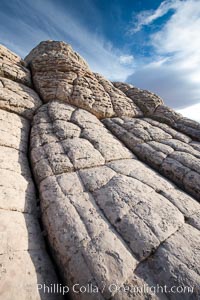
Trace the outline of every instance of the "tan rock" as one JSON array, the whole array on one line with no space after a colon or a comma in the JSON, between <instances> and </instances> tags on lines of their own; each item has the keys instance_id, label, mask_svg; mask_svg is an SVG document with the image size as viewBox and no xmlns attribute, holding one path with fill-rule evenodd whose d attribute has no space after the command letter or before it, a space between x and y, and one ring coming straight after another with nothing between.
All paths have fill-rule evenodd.
<instances>
[{"instance_id":1,"label":"tan rock","mask_svg":"<svg viewBox=\"0 0 200 300\"><path fill-rule=\"evenodd\" d=\"M161 246L152 258L141 264L137 271L137 275L142 278L148 280L149 276L150 277L161 286L166 285L167 291L166 296L172 299L198 299L199 291L199 269L196 265L198 258L199 252L198 248L200 235L198 230L194 228L189 225L184 225L173 235L165 242ZM187 247L183 247L183 245L187 245ZM187 273L187 276L184 275Z\"/></svg>"},{"instance_id":2,"label":"tan rock","mask_svg":"<svg viewBox=\"0 0 200 300\"><path fill-rule=\"evenodd\" d=\"M165 123L171 126L179 131L188 135L194 139L200 142L200 124L197 122L184 117L178 113L174 110L165 105L162 99L158 96L148 91L139 89L131 85L124 83L118 82L114 82L113 85L123 92L140 108L144 115L152 118L160 122Z\"/></svg>"},{"instance_id":3,"label":"tan rock","mask_svg":"<svg viewBox=\"0 0 200 300\"><path fill-rule=\"evenodd\" d=\"M146 90L139 89L131 85L119 82L114 82L113 85L125 93L141 110L145 115L152 115L158 106L164 104L163 100L158 96L157 95Z\"/></svg>"},{"instance_id":4,"label":"tan rock","mask_svg":"<svg viewBox=\"0 0 200 300\"><path fill-rule=\"evenodd\" d=\"M121 299L132 296L120 292L110 294L109 287L111 279L123 286L132 285L129 277L123 271L120 278L115 277L121 268L120 264L109 272L108 267L111 263L102 252L111 250L105 250L112 241L114 234L115 246L115 255L120 258L122 253L116 241L126 245L127 251L123 250L124 260L136 260L132 265L132 273L137 272L137 267L144 259L148 259L157 249L183 226L185 220L194 227L199 228L198 215L200 211L200 205L191 197L177 188L174 184L167 180L144 164L138 161L124 145L109 132L97 118L81 109L76 109L71 106L53 100L39 109L34 118L32 134L32 140L39 140L40 147L34 141L31 153L33 165L38 163L40 167L35 173L36 179L39 183L43 219L50 243L56 254L55 258L65 281L72 287L76 279L84 285L91 281L101 288L101 280L107 284L103 296L106 300L111 294L114 299ZM145 120L123 118L105 119L104 124L115 124L129 133L133 130L136 137L141 141L139 145L148 145L155 154L149 155L148 150L145 156L159 162L159 152L163 155L161 162L167 157L180 151L184 151L184 158L190 151L196 158L199 152L187 144L192 140L167 127L156 127L156 121L152 124ZM45 170L40 158L44 159L49 168L50 173L40 179ZM67 163L56 158L61 154L72 163L72 168L67 168ZM81 295L80 299L97 299L95 294ZM53 161L58 162L60 173L54 169L53 165ZM70 136L71 125L78 127ZM82 271L80 275L76 273L77 263ZM108 236L105 232L112 230L112 235ZM100 241L99 230L107 230L102 232ZM140 285L142 279L135 277ZM110 224L108 230L103 224ZM98 244L98 256L96 256L96 248ZM152 277L152 285L157 283ZM72 292L72 297L76 300L76 295ZM152 299L156 299L157 295L151 295ZM113 147L109 149L109 140ZM118 137L123 140L123 134ZM95 264L100 264L97 269ZM191 275L186 272L186 277ZM144 281L147 285L151 283ZM99 160L100 156L104 160Z\"/></svg>"},{"instance_id":5,"label":"tan rock","mask_svg":"<svg viewBox=\"0 0 200 300\"><path fill-rule=\"evenodd\" d=\"M21 251L13 252L1 255L0 256L0 294L3 299L8 300L19 300L17 299L26 300L38 300L42 299L45 300L49 300L62 299L62 295L44 292L45 290L41 288L42 286L46 287L46 291L48 291L47 287L51 287L52 282L57 282L57 279L52 267L51 263L45 251L42 248L41 250Z\"/></svg>"},{"instance_id":6,"label":"tan rock","mask_svg":"<svg viewBox=\"0 0 200 300\"><path fill-rule=\"evenodd\" d=\"M0 45L0 77L4 77L31 87L32 87L32 83L30 70L26 67L26 63L18 56L14 53L12 52L2 45Z\"/></svg>"},{"instance_id":7,"label":"tan rock","mask_svg":"<svg viewBox=\"0 0 200 300\"><path fill-rule=\"evenodd\" d=\"M200 282L200 252L199 248L200 236L200 204L195 200L200 200L200 167L199 124L183 117L164 105L163 100L154 94L123 83L111 83L100 75L91 72L86 62L64 42L47 41L40 43L25 59L31 69L35 88L45 103L43 105L35 92L24 84L29 85L30 73L20 58L4 48L0 48L0 74L5 78L0 78L0 247L0 295L6 300L21 299L61 299L62 295L54 293L46 294L42 288L38 292L37 285L57 283L54 266L58 269L63 283L69 287L71 298L75 300L134 300L198 299ZM41 230L44 230L53 259L53 265L49 258ZM193 293L185 292L172 293L170 288L181 289L194 286ZM151 291L158 285L167 286L168 291ZM95 286L97 292L89 290L81 292L80 288L89 286ZM37 217L39 210L41 215L42 229L40 228ZM33 181L32 172L36 183L36 187ZM144 286L149 289L145 293ZM139 291L132 288L138 287Z\"/></svg>"},{"instance_id":8,"label":"tan rock","mask_svg":"<svg viewBox=\"0 0 200 300\"><path fill-rule=\"evenodd\" d=\"M12 80L0 77L0 108L20 115L30 120L33 116L34 111L41 105L41 101L36 93L31 89L19 83L15 82L12 81Z\"/></svg>"},{"instance_id":9,"label":"tan rock","mask_svg":"<svg viewBox=\"0 0 200 300\"><path fill-rule=\"evenodd\" d=\"M95 115L99 118L125 115L130 116L141 116L142 113L138 107L124 94L117 89L109 82L100 75L92 73L83 59L75 52L73 50L70 45L63 43L65 42L46 41L41 43L35 48L30 53L26 58L25 61L30 64L33 76L33 80L37 91L45 102L56 99L76 106L87 110Z\"/></svg>"},{"instance_id":10,"label":"tan rock","mask_svg":"<svg viewBox=\"0 0 200 300\"><path fill-rule=\"evenodd\" d=\"M34 113L41 104L41 100L35 92L24 84L31 86L31 82L30 71L25 68L25 63L17 56L5 48L0 46L0 77L0 96L0 298L7 300L20 299L24 300L33 299L61 299L63 296L56 293L46 294L43 289L38 289L38 284L41 288L46 285L49 286L58 282L53 266L46 251L45 245L38 219L38 210L36 198L36 189L33 180L28 159L30 123Z\"/></svg>"},{"instance_id":11,"label":"tan rock","mask_svg":"<svg viewBox=\"0 0 200 300\"><path fill-rule=\"evenodd\" d=\"M200 152L191 145L191 139L184 135L179 133L165 124L161 126L159 122L144 118L145 119L134 119L125 117L121 119L117 118L108 118L103 120L104 125L109 129L140 159L148 164L157 170L162 174L184 189L198 200L200 200L200 190L198 180L200 173L199 158Z\"/></svg>"}]
</instances>

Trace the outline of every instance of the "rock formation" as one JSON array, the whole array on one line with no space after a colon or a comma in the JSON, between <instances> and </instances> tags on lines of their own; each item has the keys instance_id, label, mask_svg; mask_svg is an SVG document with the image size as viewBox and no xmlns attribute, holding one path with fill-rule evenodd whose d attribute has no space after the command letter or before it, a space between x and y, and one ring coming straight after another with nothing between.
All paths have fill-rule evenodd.
<instances>
[{"instance_id":1,"label":"rock formation","mask_svg":"<svg viewBox=\"0 0 200 300\"><path fill-rule=\"evenodd\" d=\"M87 64L69 45L62 42L48 41L41 43L31 51L24 61L4 47L0 47L0 106L1 196L0 203L1 287L0 294L5 299L60 299L56 294L38 294L36 285L56 283L55 266L61 276L63 284L69 286L71 299L89 300L98 299L122 300L167 299L199 299L200 287L200 124L185 118L166 106L161 98L156 95L119 82L112 83L98 74L91 72ZM46 235L48 251L45 246L37 218L37 197L39 200L42 222ZM98 292L72 292L76 284L76 291L81 287L91 285L98 288ZM169 293L173 287L178 288L193 287L193 293ZM167 291L154 293L150 288L158 285L167 287ZM134 285L140 288L149 287L147 292L135 292ZM53 261L49 259L50 250Z\"/></svg>"},{"instance_id":2,"label":"rock formation","mask_svg":"<svg viewBox=\"0 0 200 300\"><path fill-rule=\"evenodd\" d=\"M61 296L42 294L37 288L37 284L45 284L49 285L52 281L57 283L57 280L53 266L46 251L44 242L38 220L37 203L37 195L30 168L28 156L29 146L29 134L31 121L34 113L42 104L41 100L35 91L31 89L32 83L30 71L26 68L26 64L17 56L1 45L0 50L0 158L0 263L0 299L8 300L49 299L54 299Z\"/></svg>"}]
</instances>

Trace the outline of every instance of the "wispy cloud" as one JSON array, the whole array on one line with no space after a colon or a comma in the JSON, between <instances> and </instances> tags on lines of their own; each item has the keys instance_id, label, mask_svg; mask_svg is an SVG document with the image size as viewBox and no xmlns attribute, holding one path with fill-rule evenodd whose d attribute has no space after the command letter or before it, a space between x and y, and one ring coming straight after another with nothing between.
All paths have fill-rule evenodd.
<instances>
[{"instance_id":1,"label":"wispy cloud","mask_svg":"<svg viewBox=\"0 0 200 300\"><path fill-rule=\"evenodd\" d=\"M167 104L172 106L177 109L191 106L196 103L200 102L200 71L199 67L200 63L200 37L199 33L200 23L200 0L175 0L173 1L165 1L154 11L147 11L139 13L133 32L140 30L143 26L147 26L165 14L171 9L173 9L173 13L165 23L161 29L155 33L151 34L149 42L153 49L152 57L152 61L138 69L128 79L128 81L143 88L147 88L158 93L165 99ZM195 108L190 108L190 117L192 117L192 112ZM185 115L187 110L181 110Z\"/></svg>"},{"instance_id":2,"label":"wispy cloud","mask_svg":"<svg viewBox=\"0 0 200 300\"><path fill-rule=\"evenodd\" d=\"M129 65L133 64L134 60L134 56L132 55L120 55L119 58L120 63L125 65Z\"/></svg>"},{"instance_id":3,"label":"wispy cloud","mask_svg":"<svg viewBox=\"0 0 200 300\"><path fill-rule=\"evenodd\" d=\"M7 5L10 10L14 11L14 16L1 10L0 13L0 41L22 56L24 56L38 43L42 40L50 39L63 40L72 44L75 50L81 54L88 62L93 71L101 73L112 80L125 80L127 76L131 74L133 70L130 60L129 54L125 53L121 50L116 48L99 33L95 28L91 31L77 13L71 10L62 7L56 2L49 0L45 0L41 1L37 0L32 1L24 0L17 0L13 1L11 0ZM98 18L98 12L92 4L90 0L88 3L88 10L90 10L87 17L90 18L90 11L92 11L92 17L96 14ZM121 57L126 57L126 63Z\"/></svg>"},{"instance_id":4,"label":"wispy cloud","mask_svg":"<svg viewBox=\"0 0 200 300\"><path fill-rule=\"evenodd\" d=\"M142 28L143 27L149 25L159 18L167 14L170 9L177 9L180 4L181 1L166 0L165 2L164 0L156 10L146 10L142 11L136 15L133 22L132 27L129 32L130 33L135 33L141 30Z\"/></svg>"}]
</instances>

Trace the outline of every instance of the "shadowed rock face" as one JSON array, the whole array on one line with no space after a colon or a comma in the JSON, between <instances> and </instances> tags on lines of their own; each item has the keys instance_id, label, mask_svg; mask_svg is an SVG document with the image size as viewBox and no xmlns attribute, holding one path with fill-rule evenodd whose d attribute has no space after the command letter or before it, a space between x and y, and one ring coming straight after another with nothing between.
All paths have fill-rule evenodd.
<instances>
[{"instance_id":1,"label":"shadowed rock face","mask_svg":"<svg viewBox=\"0 0 200 300\"><path fill-rule=\"evenodd\" d=\"M56 282L53 267L46 252L34 211L36 203L36 194L27 157L27 150L30 154L29 160L39 195L42 220L55 264L58 268L64 284L69 285L71 292L71 299L87 300L92 299L135 300L154 299L198 299L200 291L200 148L199 124L183 117L165 106L163 100L156 95L122 83L111 83L98 74L92 73L85 61L64 42L47 41L39 44L25 59L26 63L5 48L0 48L0 59L13 62L13 69L3 63L0 72L5 78L0 78L1 135L0 140L2 153L0 163L2 174L0 178L3 197L1 201L1 238L3 247L1 259L8 269L12 267L7 262L11 252L13 256L12 270L17 273L19 261L22 266L34 264L36 269L32 268L31 279L25 276L24 283L30 286L29 293L35 293L34 284L48 280L48 284ZM166 286L168 291L173 287L179 287L179 293L169 293L158 290L156 294L149 288L157 285ZM76 293L72 291L75 284L80 284L75 288L91 286L98 288L98 292ZM11 286L13 294L20 279L17 275L14 284L7 281L10 275L2 271L5 286ZM36 295L32 299L58 299L58 295ZM34 255L40 255L41 272L38 276L38 261L34 262ZM24 85L24 77L29 83L33 79L35 91ZM180 292L185 286L194 287L193 293ZM22 71L16 72L20 66L25 68L23 77ZM20 261L18 257L23 249L23 257ZM26 294L19 299L29 299ZM32 79L29 72L25 66L31 69ZM136 285L140 291L135 290Z\"/></svg>"}]
</instances>

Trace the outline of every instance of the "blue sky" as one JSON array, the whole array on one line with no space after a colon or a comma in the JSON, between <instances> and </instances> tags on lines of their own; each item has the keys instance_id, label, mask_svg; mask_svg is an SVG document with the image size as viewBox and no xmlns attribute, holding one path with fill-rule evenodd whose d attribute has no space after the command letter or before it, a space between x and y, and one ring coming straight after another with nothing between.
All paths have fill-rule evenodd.
<instances>
[{"instance_id":1,"label":"blue sky","mask_svg":"<svg viewBox=\"0 0 200 300\"><path fill-rule=\"evenodd\" d=\"M74 49L86 59L93 71L98 72L112 80L126 81L138 87L150 90L159 94L164 99L166 104L173 107L187 116L200 121L200 33L200 0L170 0L162 1L106 0L0 0L0 42L23 57L35 46L41 41L49 39L62 40L71 44Z\"/></svg>"}]
</instances>

